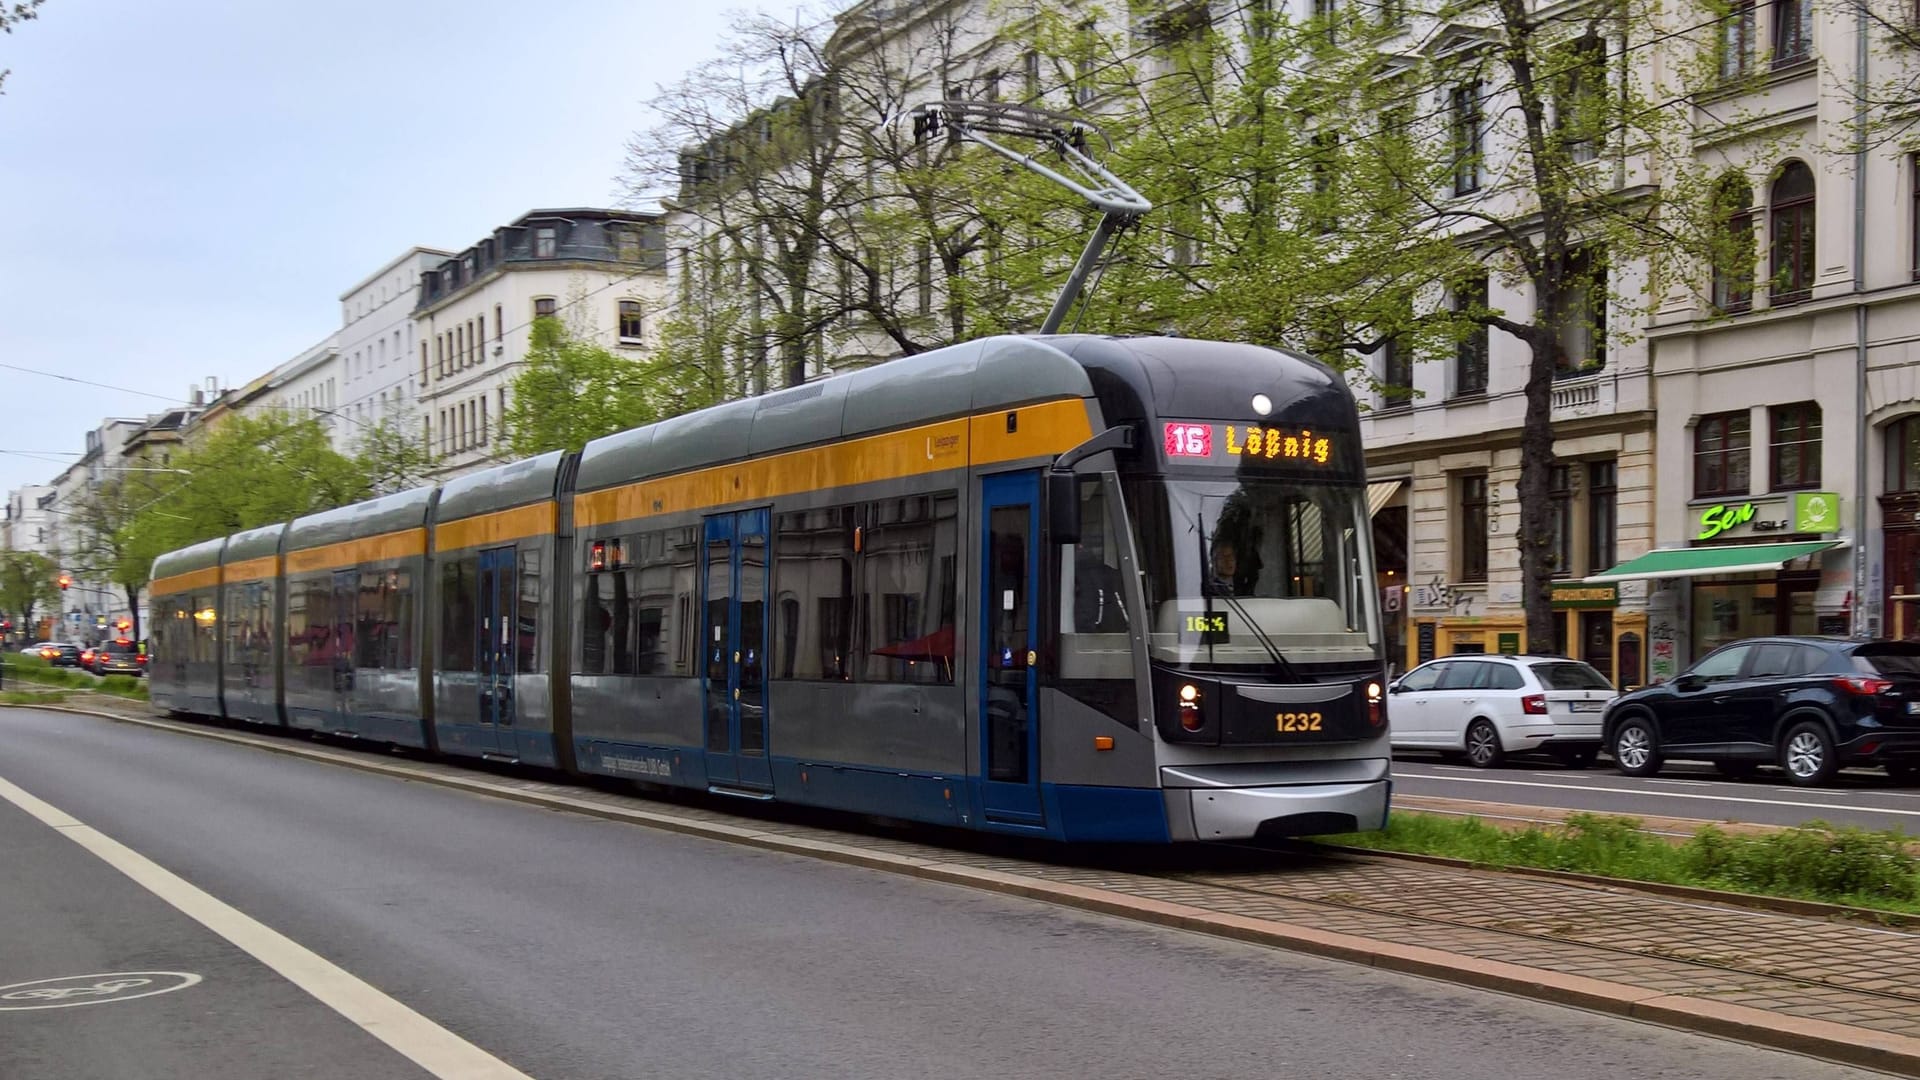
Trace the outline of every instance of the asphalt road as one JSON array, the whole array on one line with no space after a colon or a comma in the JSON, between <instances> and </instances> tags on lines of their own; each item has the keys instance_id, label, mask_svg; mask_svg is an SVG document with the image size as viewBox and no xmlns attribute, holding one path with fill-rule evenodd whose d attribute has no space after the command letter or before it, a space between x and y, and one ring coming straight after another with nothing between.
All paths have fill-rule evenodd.
<instances>
[{"instance_id":1,"label":"asphalt road","mask_svg":"<svg viewBox=\"0 0 1920 1080\"><path fill-rule=\"evenodd\" d=\"M1513 759L1503 768L1483 769L1444 763L1436 755L1396 751L1393 767L1396 793L1625 814L1791 825L1815 820L1920 834L1920 788L1895 786L1880 770L1843 770L1830 787L1808 788L1792 786L1778 770L1768 768L1749 780L1726 780L1707 765L1670 763L1657 778L1626 777L1613 770L1605 759L1591 770L1572 770L1546 760Z\"/></svg>"},{"instance_id":2,"label":"asphalt road","mask_svg":"<svg viewBox=\"0 0 1920 1080\"><path fill-rule=\"evenodd\" d=\"M534 1077L943 1077L1469 1078L1554 1076L1556 1080L1859 1078L1875 1075L1627 1021L873 872L523 806L199 739L69 715L0 708L0 777L88 824ZM41 823L0 804L0 987L63 975L137 969L197 971L201 984L157 997L62 1010L0 1011L0 1077L401 1076L413 1068Z\"/></svg>"}]
</instances>

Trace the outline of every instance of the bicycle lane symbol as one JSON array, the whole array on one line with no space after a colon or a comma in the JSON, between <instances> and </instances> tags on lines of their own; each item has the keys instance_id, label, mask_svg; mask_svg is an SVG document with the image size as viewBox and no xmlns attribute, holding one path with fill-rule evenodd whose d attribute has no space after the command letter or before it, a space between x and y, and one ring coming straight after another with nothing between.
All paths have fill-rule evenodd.
<instances>
[{"instance_id":1,"label":"bicycle lane symbol","mask_svg":"<svg viewBox=\"0 0 1920 1080\"><path fill-rule=\"evenodd\" d=\"M154 996L188 988L201 982L204 977L193 973L144 971L140 972L110 972L36 980L0 986L0 1011L26 1011L118 1002Z\"/></svg>"}]
</instances>

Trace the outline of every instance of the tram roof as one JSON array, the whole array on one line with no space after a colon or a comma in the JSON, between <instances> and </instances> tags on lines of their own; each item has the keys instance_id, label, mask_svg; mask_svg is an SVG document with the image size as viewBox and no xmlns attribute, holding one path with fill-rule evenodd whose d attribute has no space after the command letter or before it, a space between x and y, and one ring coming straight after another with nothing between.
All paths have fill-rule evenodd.
<instances>
[{"instance_id":1,"label":"tram roof","mask_svg":"<svg viewBox=\"0 0 1920 1080\"><path fill-rule=\"evenodd\" d=\"M228 538L220 537L156 556L150 576L155 580L216 566L220 564Z\"/></svg>"},{"instance_id":2,"label":"tram roof","mask_svg":"<svg viewBox=\"0 0 1920 1080\"><path fill-rule=\"evenodd\" d=\"M433 515L437 522L447 522L476 515L555 498L561 473L568 455L566 451L556 450L528 459L503 464L447 481L440 489L440 498Z\"/></svg>"},{"instance_id":3,"label":"tram roof","mask_svg":"<svg viewBox=\"0 0 1920 1080\"><path fill-rule=\"evenodd\" d=\"M724 404L589 442L582 455L576 489L584 491L746 459L761 455L963 415L1064 397L1089 397L1094 392L1084 366L1061 350L1055 339L1001 335L905 357L798 387Z\"/></svg>"},{"instance_id":4,"label":"tram roof","mask_svg":"<svg viewBox=\"0 0 1920 1080\"><path fill-rule=\"evenodd\" d=\"M1263 423L1333 426L1357 431L1358 414L1345 381L1331 368L1297 352L1255 344L1174 337L1124 337L1077 335L1045 339L1087 369L1108 423L1157 418L1242 418ZM1249 411L1252 396L1264 392L1272 401L1272 413L1258 416Z\"/></svg>"},{"instance_id":5,"label":"tram roof","mask_svg":"<svg viewBox=\"0 0 1920 1080\"><path fill-rule=\"evenodd\" d=\"M284 549L289 552L340 542L367 538L406 529L424 527L439 487L428 486L377 498L298 518L289 524Z\"/></svg>"},{"instance_id":6,"label":"tram roof","mask_svg":"<svg viewBox=\"0 0 1920 1080\"><path fill-rule=\"evenodd\" d=\"M231 562L280 554L282 539L288 528L287 523L281 522L236 533L227 538L227 546L223 556L223 562Z\"/></svg>"}]
</instances>

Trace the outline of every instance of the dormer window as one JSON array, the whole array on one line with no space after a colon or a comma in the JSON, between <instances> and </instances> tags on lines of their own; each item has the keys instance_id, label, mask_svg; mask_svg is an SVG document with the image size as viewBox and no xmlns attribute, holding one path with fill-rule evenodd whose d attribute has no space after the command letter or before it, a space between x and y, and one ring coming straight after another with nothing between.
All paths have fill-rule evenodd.
<instances>
[{"instance_id":1,"label":"dormer window","mask_svg":"<svg viewBox=\"0 0 1920 1080\"><path fill-rule=\"evenodd\" d=\"M552 227L542 227L535 230L533 248L533 254L535 258L553 258L557 251L557 230Z\"/></svg>"}]
</instances>

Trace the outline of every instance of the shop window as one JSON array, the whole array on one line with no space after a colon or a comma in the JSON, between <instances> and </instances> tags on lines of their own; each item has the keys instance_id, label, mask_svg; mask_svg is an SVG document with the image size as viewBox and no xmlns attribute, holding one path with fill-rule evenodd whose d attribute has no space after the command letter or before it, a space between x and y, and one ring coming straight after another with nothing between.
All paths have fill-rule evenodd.
<instances>
[{"instance_id":1,"label":"shop window","mask_svg":"<svg viewBox=\"0 0 1920 1080\"><path fill-rule=\"evenodd\" d=\"M1747 494L1749 490L1750 448L1750 418L1747 412L1742 411L1701 417L1694 434L1694 493L1696 497L1718 497Z\"/></svg>"},{"instance_id":2,"label":"shop window","mask_svg":"<svg viewBox=\"0 0 1920 1080\"><path fill-rule=\"evenodd\" d=\"M1485 473L1461 475L1456 481L1456 501L1458 508L1459 535L1455 546L1458 552L1459 580L1463 582L1486 582L1488 570L1488 478Z\"/></svg>"},{"instance_id":3,"label":"shop window","mask_svg":"<svg viewBox=\"0 0 1920 1080\"><path fill-rule=\"evenodd\" d=\"M1812 171L1803 163L1796 161L1787 164L1771 187L1771 302L1776 305L1797 303L1810 298L1815 269L1815 185Z\"/></svg>"},{"instance_id":4,"label":"shop window","mask_svg":"<svg viewBox=\"0 0 1920 1080\"><path fill-rule=\"evenodd\" d=\"M1570 576L1574 568L1573 540L1574 536L1573 505L1573 493L1571 485L1571 466L1564 464L1551 466L1549 485L1550 515L1552 532L1551 543L1551 572L1553 577L1562 578Z\"/></svg>"},{"instance_id":5,"label":"shop window","mask_svg":"<svg viewBox=\"0 0 1920 1080\"><path fill-rule=\"evenodd\" d=\"M1818 488L1821 482L1821 411L1816 403L1806 402L1770 408L1770 436L1769 451L1772 490L1780 491Z\"/></svg>"}]
</instances>

